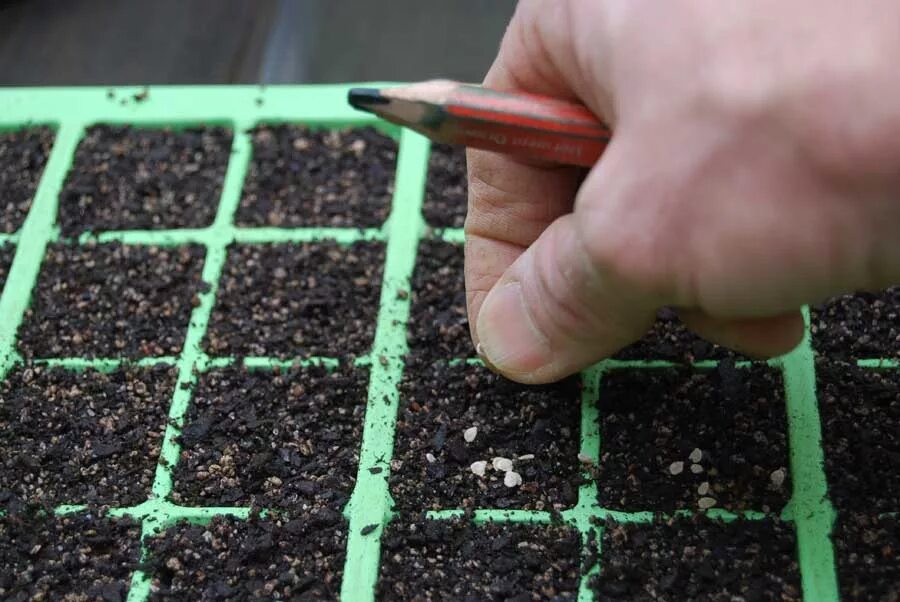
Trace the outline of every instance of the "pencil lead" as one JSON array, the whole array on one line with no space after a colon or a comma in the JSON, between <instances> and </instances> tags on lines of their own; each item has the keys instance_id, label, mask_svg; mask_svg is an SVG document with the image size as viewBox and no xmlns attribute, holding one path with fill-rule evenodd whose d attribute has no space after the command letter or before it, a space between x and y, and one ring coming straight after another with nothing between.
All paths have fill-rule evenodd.
<instances>
[{"instance_id":1,"label":"pencil lead","mask_svg":"<svg viewBox=\"0 0 900 602\"><path fill-rule=\"evenodd\" d=\"M373 88L351 88L348 94L348 103L355 108L361 110L371 112L373 105L389 104L390 100L381 94L380 90Z\"/></svg>"}]
</instances>

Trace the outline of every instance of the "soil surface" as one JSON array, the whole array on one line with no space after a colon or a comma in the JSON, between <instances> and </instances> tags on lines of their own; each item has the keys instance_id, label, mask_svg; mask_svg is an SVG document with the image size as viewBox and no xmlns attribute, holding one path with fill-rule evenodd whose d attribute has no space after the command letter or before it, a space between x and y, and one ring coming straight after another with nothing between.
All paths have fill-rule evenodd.
<instances>
[{"instance_id":1,"label":"soil surface","mask_svg":"<svg viewBox=\"0 0 900 602\"><path fill-rule=\"evenodd\" d=\"M819 360L817 364L817 390L823 434L823 445L825 453L825 467L830 489L830 498L838 509L872 513L900 511L900 380L900 373L895 370L877 370L860 368L852 364Z\"/></svg>"},{"instance_id":2,"label":"soil surface","mask_svg":"<svg viewBox=\"0 0 900 602\"><path fill-rule=\"evenodd\" d=\"M0 244L0 293L3 289L15 254L15 246L11 244Z\"/></svg>"},{"instance_id":3,"label":"soil surface","mask_svg":"<svg viewBox=\"0 0 900 602\"><path fill-rule=\"evenodd\" d=\"M340 513L348 500L355 482L367 395L367 369L346 368L329 371L322 367L311 366L283 371L251 371L237 367L211 371L201 375L180 440L183 446L181 458L175 472L175 490L172 496L176 502L194 506L260 505L267 508L327 507Z\"/></svg>"},{"instance_id":4,"label":"soil surface","mask_svg":"<svg viewBox=\"0 0 900 602\"><path fill-rule=\"evenodd\" d=\"M846 602L855 601L889 601L900 600L900 520L896 517L881 517L852 513L839 513L832 537L835 546L839 585L842 599Z\"/></svg>"},{"instance_id":5,"label":"soil surface","mask_svg":"<svg viewBox=\"0 0 900 602\"><path fill-rule=\"evenodd\" d=\"M101 519L94 515L42 516L29 512L0 516L0 595L0 599L11 602L20 602L44 600L67 600L93 602L123 602L126 598L132 572L138 563L140 554L140 525L126 519Z\"/></svg>"},{"instance_id":6,"label":"soil surface","mask_svg":"<svg viewBox=\"0 0 900 602\"><path fill-rule=\"evenodd\" d=\"M467 176L465 148L434 143L430 155L423 212L426 222L429 226L443 228L448 227L461 228L464 224L467 207Z\"/></svg>"},{"instance_id":7,"label":"soil surface","mask_svg":"<svg viewBox=\"0 0 900 602\"><path fill-rule=\"evenodd\" d=\"M577 378L551 386L527 387L504 379L479 366L462 364L451 366L442 361L406 373L401 386L401 400L390 486L397 507L403 510L465 508L515 508L547 510L571 507L577 503L578 488L583 478L579 458L580 393ZM492 467L495 456L513 461L513 470L521 476L522 484L512 487L504 485L505 472ZM471 464L483 460L487 465L483 477L472 472ZM463 433L472 427L478 429L473 441L467 443Z\"/></svg>"},{"instance_id":8,"label":"soil surface","mask_svg":"<svg viewBox=\"0 0 900 602\"><path fill-rule=\"evenodd\" d=\"M153 480L175 380L175 368L124 368L108 373L91 370L80 372L36 366L15 369L0 388L0 505L24 501L51 505L88 503L122 506L135 505L147 499Z\"/></svg>"},{"instance_id":9,"label":"soil surface","mask_svg":"<svg viewBox=\"0 0 900 602\"><path fill-rule=\"evenodd\" d=\"M54 141L54 133L50 128L40 127L0 133L0 190L2 194L0 201L0 233L10 233L17 231L22 225L27 215Z\"/></svg>"},{"instance_id":10,"label":"soil surface","mask_svg":"<svg viewBox=\"0 0 900 602\"><path fill-rule=\"evenodd\" d=\"M900 286L877 293L860 293L838 297L821 306L811 308L811 326L813 347L818 353L831 359L849 360L853 359L900 358Z\"/></svg>"},{"instance_id":11,"label":"soil surface","mask_svg":"<svg viewBox=\"0 0 900 602\"><path fill-rule=\"evenodd\" d=\"M385 245L372 242L358 242L345 247L332 242L298 244L231 245L220 282L216 302L211 315L205 344L210 353L216 355L256 355L290 357L314 355L340 356L367 353L373 340L379 304Z\"/></svg>"},{"instance_id":12,"label":"soil surface","mask_svg":"<svg viewBox=\"0 0 900 602\"><path fill-rule=\"evenodd\" d=\"M301 126L282 125L258 127L252 131L254 149L236 219L240 226L277 226L292 227L307 226L362 227L379 226L389 214L393 190L398 146L395 140L371 127L340 130L316 130Z\"/></svg>"},{"instance_id":13,"label":"soil surface","mask_svg":"<svg viewBox=\"0 0 900 602\"><path fill-rule=\"evenodd\" d=\"M73 164L64 184L60 197L59 220L63 237L72 237L86 231L137 229L197 228L210 225L215 217L231 149L231 131L221 128L192 128L176 131L165 129L138 129L127 126L96 125L90 128L76 150Z\"/></svg>"},{"instance_id":14,"label":"soil surface","mask_svg":"<svg viewBox=\"0 0 900 602\"><path fill-rule=\"evenodd\" d=\"M649 333L641 339L618 352L614 357L623 360L661 360L688 363L706 360L729 359L747 359L732 351L709 342L695 335L684 326L673 309L663 308L658 312L657 319Z\"/></svg>"},{"instance_id":15,"label":"soil surface","mask_svg":"<svg viewBox=\"0 0 900 602\"><path fill-rule=\"evenodd\" d=\"M576 530L563 526L484 523L477 526L465 519L433 520L418 518L410 521L397 519L388 526L382 542L382 565L377 594L378 600L473 600L496 600L524 602L534 600L576 600L580 577L580 536Z\"/></svg>"},{"instance_id":16,"label":"soil surface","mask_svg":"<svg viewBox=\"0 0 900 602\"><path fill-rule=\"evenodd\" d=\"M686 369L625 370L606 374L601 381L599 404L602 447L598 478L600 501L603 508L632 511L648 510L667 512L679 509L699 509L714 500L712 507L734 510L753 510L778 513L791 495L783 386L778 370L761 365L746 369L736 369L731 362L723 361L715 371L693 371Z\"/></svg>"},{"instance_id":17,"label":"soil surface","mask_svg":"<svg viewBox=\"0 0 900 602\"><path fill-rule=\"evenodd\" d=\"M424 240L420 243L412 280L412 298L407 338L413 360L425 362L455 358L475 357L476 353L470 337L467 317L464 278L463 246L436 240Z\"/></svg>"},{"instance_id":18,"label":"soil surface","mask_svg":"<svg viewBox=\"0 0 900 602\"><path fill-rule=\"evenodd\" d=\"M133 246L113 243L78 247L55 244L48 248L31 302L20 328L19 349L25 357L138 357L176 354L181 350L193 306L198 300L196 296L205 286L200 277L204 255L203 247L196 246L169 248Z\"/></svg>"},{"instance_id":19,"label":"soil surface","mask_svg":"<svg viewBox=\"0 0 900 602\"><path fill-rule=\"evenodd\" d=\"M318 600L334 600L338 598L343 570L346 524L340 514L326 509L319 509L299 518L251 518L248 522L222 516L214 518L207 527L182 523L166 531L162 536L145 539L150 554L147 563L153 570L150 600Z\"/></svg>"},{"instance_id":20,"label":"soil surface","mask_svg":"<svg viewBox=\"0 0 900 602\"><path fill-rule=\"evenodd\" d=\"M736 600L750 600L788 602L802 599L798 566L795 557L795 536L790 524L771 519L726 523L699 516L645 524L619 524L609 521L604 529L600 574L591 580L593 590L599 599L625 602L690 600L694 601L729 602Z\"/></svg>"}]
</instances>

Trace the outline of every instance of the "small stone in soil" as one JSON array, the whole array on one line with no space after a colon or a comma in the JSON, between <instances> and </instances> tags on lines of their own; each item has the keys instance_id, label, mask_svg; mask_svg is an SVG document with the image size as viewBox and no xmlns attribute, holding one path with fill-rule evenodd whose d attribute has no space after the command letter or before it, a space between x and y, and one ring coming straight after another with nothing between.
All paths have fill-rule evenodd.
<instances>
[{"instance_id":1,"label":"small stone in soil","mask_svg":"<svg viewBox=\"0 0 900 602\"><path fill-rule=\"evenodd\" d=\"M205 345L211 355L253 355L287 357L299 357L311 355L339 356L367 353L374 336L383 268L384 244L361 241L345 246L332 242L293 244L231 245L220 281L216 304L211 315ZM279 267L283 276L278 278Z\"/></svg>"},{"instance_id":2,"label":"small stone in soil","mask_svg":"<svg viewBox=\"0 0 900 602\"><path fill-rule=\"evenodd\" d=\"M430 463L434 463L436 460L435 456L432 453L428 452L425 456L427 461Z\"/></svg>"},{"instance_id":3,"label":"small stone in soil","mask_svg":"<svg viewBox=\"0 0 900 602\"><path fill-rule=\"evenodd\" d=\"M57 368L31 366L15 368L6 381L0 384L0 489L8 504L10 499L56 506L60 504L107 504L121 506L137 505L147 499L153 481L166 423L167 409L174 389L175 373L173 368L163 366L152 368L124 367L108 373L92 370L79 372Z\"/></svg>"},{"instance_id":4,"label":"small stone in soil","mask_svg":"<svg viewBox=\"0 0 900 602\"><path fill-rule=\"evenodd\" d=\"M733 511L751 510L779 512L787 502L791 488L787 474L784 488L774 491L770 486L770 473L787 465L786 411L783 396L783 385L778 371L762 364L739 369L724 360L715 371L694 371L686 368L614 371L604 376L598 403L603 446L597 477L600 503L604 508L628 511L650 510L664 512L696 508L696 489L715 473L717 506ZM672 458L703 459L705 465L692 464L690 473L671 478Z\"/></svg>"},{"instance_id":5,"label":"small stone in soil","mask_svg":"<svg viewBox=\"0 0 900 602\"><path fill-rule=\"evenodd\" d=\"M441 228L449 227L460 228L464 225L467 206L467 181L465 148L442 144L432 145L426 184L425 199L423 205L423 212L426 222L429 226Z\"/></svg>"},{"instance_id":6,"label":"small stone in soil","mask_svg":"<svg viewBox=\"0 0 900 602\"><path fill-rule=\"evenodd\" d=\"M200 278L204 257L203 247L196 246L167 248L124 245L109 243L76 247L56 243L48 247L31 301L19 331L19 349L26 358L75 357L122 357L133 358L178 354L181 350L193 306L192 298L205 287Z\"/></svg>"},{"instance_id":7,"label":"small stone in soil","mask_svg":"<svg viewBox=\"0 0 900 602\"><path fill-rule=\"evenodd\" d=\"M339 130L318 130L296 125L263 125L252 130L253 153L236 218L237 224L243 226L301 227L310 226L351 227L374 227L382 224L390 211L398 146L395 140L371 127Z\"/></svg>"},{"instance_id":8,"label":"small stone in soil","mask_svg":"<svg viewBox=\"0 0 900 602\"><path fill-rule=\"evenodd\" d=\"M216 516L208 526L180 523L157 537L149 537L145 541L148 552L147 565L152 575L150 600L240 600L283 599L336 600L340 592L345 553L347 526L340 512L319 508L296 517L287 516L263 519L255 517L246 522L230 517Z\"/></svg>"},{"instance_id":9,"label":"small stone in soil","mask_svg":"<svg viewBox=\"0 0 900 602\"><path fill-rule=\"evenodd\" d=\"M168 129L136 129L129 126L98 125L90 127L79 144L60 196L59 221L63 237L74 237L86 231L144 229L200 228L211 224L216 214L231 149L231 132L223 128L188 128L176 131Z\"/></svg>"},{"instance_id":10,"label":"small stone in soil","mask_svg":"<svg viewBox=\"0 0 900 602\"><path fill-rule=\"evenodd\" d=\"M137 568L140 558L140 525L128 519L99 518L95 515L74 515L56 516L30 508L25 511L0 516L0 595L0 599L11 601L42 600L84 600L125 601L133 570Z\"/></svg>"},{"instance_id":11,"label":"small stone in soil","mask_svg":"<svg viewBox=\"0 0 900 602\"><path fill-rule=\"evenodd\" d=\"M531 600L536 598L552 600L575 600L579 589L581 537L577 531L567 526L506 524L487 523L477 526L464 519L436 520L403 517L390 523L383 537L381 570L376 593L378 600Z\"/></svg>"},{"instance_id":12,"label":"small stone in soil","mask_svg":"<svg viewBox=\"0 0 900 602\"><path fill-rule=\"evenodd\" d=\"M362 368L340 367L331 370L319 365L280 371L248 370L237 366L205 372L200 376L179 441L183 445L182 458L175 470L173 501L187 505L225 506L258 504L265 507L294 509L325 506L337 512L341 512L351 493L355 480L366 399L367 372Z\"/></svg>"},{"instance_id":13,"label":"small stone in soil","mask_svg":"<svg viewBox=\"0 0 900 602\"><path fill-rule=\"evenodd\" d=\"M20 229L27 215L54 141L54 133L49 127L37 127L4 132L0 133L0 190L2 194L0 201L0 233L13 233Z\"/></svg>"},{"instance_id":14,"label":"small stone in soil","mask_svg":"<svg viewBox=\"0 0 900 602\"><path fill-rule=\"evenodd\" d=\"M583 480L582 468L578 461L580 417L580 393L577 378L546 386L523 386L497 376L484 367L464 364L449 365L446 361L431 364L409 363L401 384L401 406L399 410L394 455L397 467L390 475L390 489L398 510L441 509L479 507L546 510L572 507L577 501L578 488ZM515 465L525 485L514 489L503 487L503 470L489 470L484 478L471 471L471 463L497 457L506 459L511 469L512 459L526 453L535 455L535 459ZM479 424L479 434L473 442L467 443L460 437L449 436L439 449L434 435L443 429L448 433L461 432L474 424ZM437 460L433 465L422 461L425 452L433 453Z\"/></svg>"},{"instance_id":15,"label":"small stone in soil","mask_svg":"<svg viewBox=\"0 0 900 602\"><path fill-rule=\"evenodd\" d=\"M652 524L623 524L607 521L603 536L600 574L590 580L596 598L616 602L633 602L697 600L753 600L777 602L793 602L801 599L798 563L795 557L796 540L791 525L775 519L722 522L699 516L667 520L660 517Z\"/></svg>"}]
</instances>

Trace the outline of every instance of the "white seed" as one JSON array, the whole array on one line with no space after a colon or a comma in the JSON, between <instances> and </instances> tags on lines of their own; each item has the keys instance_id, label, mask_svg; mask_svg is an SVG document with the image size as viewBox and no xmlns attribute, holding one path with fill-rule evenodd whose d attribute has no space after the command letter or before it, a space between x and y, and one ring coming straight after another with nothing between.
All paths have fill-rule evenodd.
<instances>
[{"instance_id":1,"label":"white seed","mask_svg":"<svg viewBox=\"0 0 900 602\"><path fill-rule=\"evenodd\" d=\"M430 463L434 463L436 460L435 456L432 453L428 452L430 453L426 453L426 460Z\"/></svg>"},{"instance_id":2,"label":"white seed","mask_svg":"<svg viewBox=\"0 0 900 602\"><path fill-rule=\"evenodd\" d=\"M674 475L678 475L682 473L684 469L684 461L675 461L670 464L669 469L670 474Z\"/></svg>"},{"instance_id":3,"label":"white seed","mask_svg":"<svg viewBox=\"0 0 900 602\"><path fill-rule=\"evenodd\" d=\"M772 483L776 488L780 488L783 484L786 478L786 474L784 469L777 469L770 474L770 478Z\"/></svg>"},{"instance_id":4,"label":"white seed","mask_svg":"<svg viewBox=\"0 0 900 602\"><path fill-rule=\"evenodd\" d=\"M470 443L474 441L477 435L478 429L474 426L467 429L463 432L463 437L466 442Z\"/></svg>"},{"instance_id":5,"label":"white seed","mask_svg":"<svg viewBox=\"0 0 900 602\"><path fill-rule=\"evenodd\" d=\"M710 487L708 482L702 482L699 486L697 491L700 496L705 496L708 492L709 494Z\"/></svg>"},{"instance_id":6,"label":"white seed","mask_svg":"<svg viewBox=\"0 0 900 602\"><path fill-rule=\"evenodd\" d=\"M717 504L716 500L710 497L701 497L698 501L698 507L701 509L708 509L713 507Z\"/></svg>"},{"instance_id":7,"label":"white seed","mask_svg":"<svg viewBox=\"0 0 900 602\"><path fill-rule=\"evenodd\" d=\"M499 471L508 472L512 470L513 466L512 462L510 459L502 457L494 457L492 460L492 465L494 469Z\"/></svg>"},{"instance_id":8,"label":"white seed","mask_svg":"<svg viewBox=\"0 0 900 602\"><path fill-rule=\"evenodd\" d=\"M691 472L695 474L699 474L703 472L704 470L703 466L699 464L692 464L690 468Z\"/></svg>"},{"instance_id":9,"label":"white seed","mask_svg":"<svg viewBox=\"0 0 900 602\"><path fill-rule=\"evenodd\" d=\"M689 459L694 463L699 463L702 459L702 452L699 448L695 448L689 455Z\"/></svg>"},{"instance_id":10,"label":"white seed","mask_svg":"<svg viewBox=\"0 0 900 602\"><path fill-rule=\"evenodd\" d=\"M579 453L577 457L579 461L583 464L593 464L593 460L591 456L588 455L583 453Z\"/></svg>"},{"instance_id":11,"label":"white seed","mask_svg":"<svg viewBox=\"0 0 900 602\"><path fill-rule=\"evenodd\" d=\"M522 478L520 474L514 471L510 470L505 473L504 478L504 485L510 488L518 486L522 484Z\"/></svg>"},{"instance_id":12,"label":"white seed","mask_svg":"<svg viewBox=\"0 0 900 602\"><path fill-rule=\"evenodd\" d=\"M485 475L487 465L487 461L476 461L471 464L470 468L472 472L477 476L482 477Z\"/></svg>"},{"instance_id":13,"label":"white seed","mask_svg":"<svg viewBox=\"0 0 900 602\"><path fill-rule=\"evenodd\" d=\"M536 457L535 456L534 454L526 454L518 456L517 460L522 461L532 460Z\"/></svg>"}]
</instances>

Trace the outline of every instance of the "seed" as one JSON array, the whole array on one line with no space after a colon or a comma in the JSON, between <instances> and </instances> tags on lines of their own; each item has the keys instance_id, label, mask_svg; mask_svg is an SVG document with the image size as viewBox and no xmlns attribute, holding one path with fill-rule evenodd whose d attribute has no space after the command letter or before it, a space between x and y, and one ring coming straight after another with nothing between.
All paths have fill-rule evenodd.
<instances>
[{"instance_id":1,"label":"seed","mask_svg":"<svg viewBox=\"0 0 900 602\"><path fill-rule=\"evenodd\" d=\"M513 466L512 461L507 458L499 457L494 457L492 460L492 465L494 469L499 471L508 472L512 470Z\"/></svg>"},{"instance_id":2,"label":"seed","mask_svg":"<svg viewBox=\"0 0 900 602\"><path fill-rule=\"evenodd\" d=\"M669 469L670 474L674 475L678 475L682 473L684 469L684 461L675 461L670 464Z\"/></svg>"},{"instance_id":3,"label":"seed","mask_svg":"<svg viewBox=\"0 0 900 602\"><path fill-rule=\"evenodd\" d=\"M470 470L477 476L482 477L485 475L487 463L486 461L475 461L470 466Z\"/></svg>"},{"instance_id":4,"label":"seed","mask_svg":"<svg viewBox=\"0 0 900 602\"><path fill-rule=\"evenodd\" d=\"M780 468L774 471L770 474L770 478L772 483L776 488L780 488L783 484L785 480L786 476L785 470Z\"/></svg>"},{"instance_id":5,"label":"seed","mask_svg":"<svg viewBox=\"0 0 900 602\"><path fill-rule=\"evenodd\" d=\"M426 453L426 460L430 463L434 463L436 460L435 456L432 453L428 452L430 453Z\"/></svg>"},{"instance_id":6,"label":"seed","mask_svg":"<svg viewBox=\"0 0 900 602\"><path fill-rule=\"evenodd\" d=\"M695 448L689 455L689 459L694 463L699 463L702 459L702 452L699 448Z\"/></svg>"},{"instance_id":7,"label":"seed","mask_svg":"<svg viewBox=\"0 0 900 602\"><path fill-rule=\"evenodd\" d=\"M710 497L701 497L698 501L698 507L705 510L713 507L717 504L716 500Z\"/></svg>"},{"instance_id":8,"label":"seed","mask_svg":"<svg viewBox=\"0 0 900 602\"><path fill-rule=\"evenodd\" d=\"M579 461L583 464L593 464L593 460L591 456L588 455L583 453L579 453L577 457Z\"/></svg>"},{"instance_id":9,"label":"seed","mask_svg":"<svg viewBox=\"0 0 900 602\"><path fill-rule=\"evenodd\" d=\"M514 471L510 470L505 473L504 478L504 485L509 488L518 486L522 484L522 478L520 474Z\"/></svg>"},{"instance_id":10,"label":"seed","mask_svg":"<svg viewBox=\"0 0 900 602\"><path fill-rule=\"evenodd\" d=\"M705 496L708 492L709 494L710 487L708 482L702 482L699 486L697 491L700 496Z\"/></svg>"},{"instance_id":11,"label":"seed","mask_svg":"<svg viewBox=\"0 0 900 602\"><path fill-rule=\"evenodd\" d=\"M704 468L699 464L692 464L690 468L691 472L695 474L699 474L703 472Z\"/></svg>"},{"instance_id":12,"label":"seed","mask_svg":"<svg viewBox=\"0 0 900 602\"><path fill-rule=\"evenodd\" d=\"M473 426L466 429L463 433L463 437L466 442L470 443L474 441L477 435L478 430L476 426Z\"/></svg>"}]
</instances>

